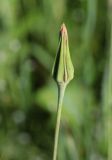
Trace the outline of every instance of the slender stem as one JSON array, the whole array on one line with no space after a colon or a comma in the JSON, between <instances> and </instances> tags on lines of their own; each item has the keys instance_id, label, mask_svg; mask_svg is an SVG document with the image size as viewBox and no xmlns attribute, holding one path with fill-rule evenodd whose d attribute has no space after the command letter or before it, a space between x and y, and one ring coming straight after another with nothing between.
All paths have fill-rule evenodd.
<instances>
[{"instance_id":1,"label":"slender stem","mask_svg":"<svg viewBox=\"0 0 112 160\"><path fill-rule=\"evenodd\" d=\"M109 66L108 70L109 68L108 79L108 95L107 99L108 97L107 101L108 100L107 104L108 110L108 160L112 160L112 0L109 0L109 7L108 5L109 9L109 19L111 32L110 30L111 33L110 38L110 49L109 62Z\"/></svg>"},{"instance_id":2,"label":"slender stem","mask_svg":"<svg viewBox=\"0 0 112 160\"><path fill-rule=\"evenodd\" d=\"M57 112L57 116L56 125L55 132L54 147L53 156L53 160L56 160L57 156L58 142L59 133L60 125L61 116L62 106L64 94L66 86L66 84L62 85L63 84L59 84L58 87L58 99Z\"/></svg>"}]
</instances>

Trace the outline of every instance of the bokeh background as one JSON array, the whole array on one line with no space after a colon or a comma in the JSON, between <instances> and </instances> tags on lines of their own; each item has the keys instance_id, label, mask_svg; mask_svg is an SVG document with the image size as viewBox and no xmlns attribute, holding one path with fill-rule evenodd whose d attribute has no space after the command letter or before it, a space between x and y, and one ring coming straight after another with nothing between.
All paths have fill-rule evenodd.
<instances>
[{"instance_id":1,"label":"bokeh background","mask_svg":"<svg viewBox=\"0 0 112 160\"><path fill-rule=\"evenodd\" d=\"M67 88L64 100L59 141L58 160L112 160L112 0L27 0L0 0L0 160L51 160L52 158L54 133L56 120L57 100L57 88L56 84L52 78L51 73L53 63L56 53L58 45L59 32L61 24L65 21L68 31L71 55L75 70L75 77Z\"/></svg>"}]
</instances>

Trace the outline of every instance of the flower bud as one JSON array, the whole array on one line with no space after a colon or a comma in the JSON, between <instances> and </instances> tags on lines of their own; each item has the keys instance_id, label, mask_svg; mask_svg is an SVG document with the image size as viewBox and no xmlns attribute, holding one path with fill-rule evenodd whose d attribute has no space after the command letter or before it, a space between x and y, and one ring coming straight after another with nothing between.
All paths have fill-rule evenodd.
<instances>
[{"instance_id":1,"label":"flower bud","mask_svg":"<svg viewBox=\"0 0 112 160\"><path fill-rule=\"evenodd\" d=\"M73 79L74 75L74 68L71 60L69 48L68 35L67 30L65 24L62 24L59 37L59 46L58 51L56 56L55 61L52 72L53 77L57 83L61 84L65 83L65 84L69 83L69 81Z\"/></svg>"}]
</instances>

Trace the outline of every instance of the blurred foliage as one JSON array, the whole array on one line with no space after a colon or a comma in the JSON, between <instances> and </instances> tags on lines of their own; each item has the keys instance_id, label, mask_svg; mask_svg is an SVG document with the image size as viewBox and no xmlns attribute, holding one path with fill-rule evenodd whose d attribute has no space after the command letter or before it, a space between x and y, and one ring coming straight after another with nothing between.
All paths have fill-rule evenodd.
<instances>
[{"instance_id":1,"label":"blurred foliage","mask_svg":"<svg viewBox=\"0 0 112 160\"><path fill-rule=\"evenodd\" d=\"M58 41L58 34L60 26L63 22L67 25L69 36L71 54L75 69L75 78L68 87L64 100L61 127L59 142L59 160L106 160L108 155L107 146L112 137L112 133L106 134L108 121L110 125L112 121L108 116L111 117L111 109L107 108L108 101L112 107L112 95L110 91L110 102L108 99L108 74L111 77L111 71L107 68L109 58L112 64L112 58L109 57L112 52L110 41L110 34L111 30L108 16L109 5L107 0L55 0L1 0L0 3L0 160L51 160L53 148L53 144L56 113L56 103L57 97L56 86L51 77L51 71L54 58L56 53ZM112 82L110 77L109 85L112 86Z\"/></svg>"}]
</instances>

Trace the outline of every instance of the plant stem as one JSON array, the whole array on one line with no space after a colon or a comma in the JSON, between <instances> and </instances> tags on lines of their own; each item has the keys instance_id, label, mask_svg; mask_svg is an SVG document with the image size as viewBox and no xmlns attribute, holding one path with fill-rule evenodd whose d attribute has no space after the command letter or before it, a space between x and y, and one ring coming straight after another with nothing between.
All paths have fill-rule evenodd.
<instances>
[{"instance_id":1,"label":"plant stem","mask_svg":"<svg viewBox=\"0 0 112 160\"><path fill-rule=\"evenodd\" d=\"M57 156L58 144L59 133L60 125L61 116L62 108L63 99L66 86L66 84L58 84L58 98L57 113L57 117L56 124L55 133L54 144L53 159L54 160L56 160Z\"/></svg>"},{"instance_id":2,"label":"plant stem","mask_svg":"<svg viewBox=\"0 0 112 160\"><path fill-rule=\"evenodd\" d=\"M104 111L105 128L105 137L106 135L105 141L107 152L107 160L112 160L112 0L108 0L108 22L110 34L110 37L108 34L109 40L109 53L108 60L106 66L106 68L104 76L104 80L103 95Z\"/></svg>"},{"instance_id":3,"label":"plant stem","mask_svg":"<svg viewBox=\"0 0 112 160\"><path fill-rule=\"evenodd\" d=\"M107 98L108 102L107 100L108 114L108 160L112 160L112 0L109 0L109 7L108 5L109 9L109 19L111 32L110 30L111 33L110 38L110 49L109 62L109 66L108 70L109 68L108 79L108 100Z\"/></svg>"}]
</instances>

